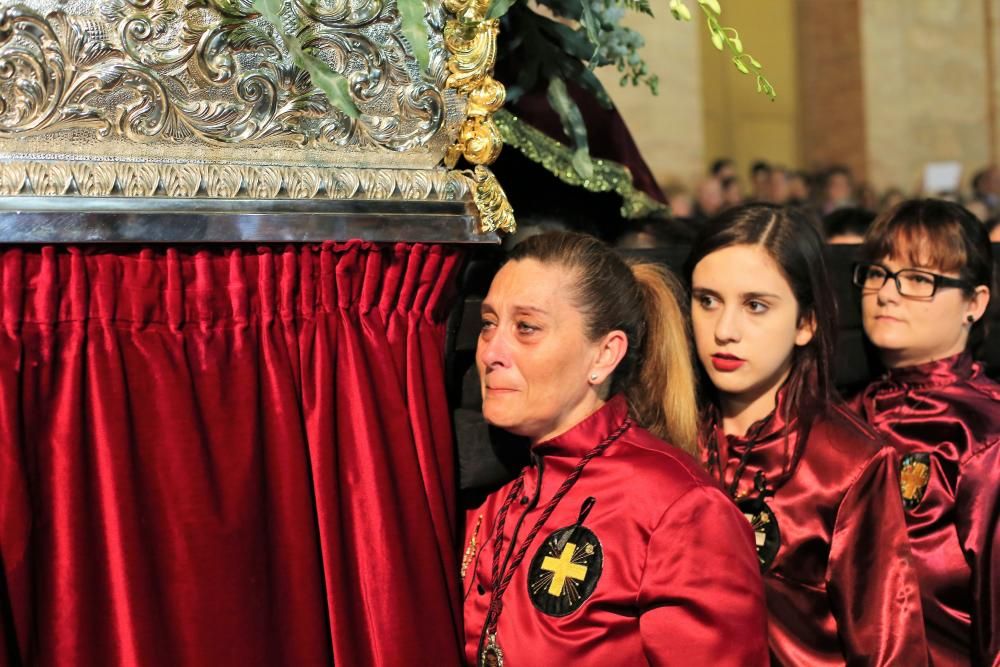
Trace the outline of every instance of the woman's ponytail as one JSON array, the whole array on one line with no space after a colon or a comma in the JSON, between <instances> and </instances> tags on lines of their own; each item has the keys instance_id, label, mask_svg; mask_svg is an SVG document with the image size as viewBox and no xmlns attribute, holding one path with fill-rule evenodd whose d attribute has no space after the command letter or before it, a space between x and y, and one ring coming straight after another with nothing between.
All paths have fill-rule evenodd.
<instances>
[{"instance_id":1,"label":"woman's ponytail","mask_svg":"<svg viewBox=\"0 0 1000 667\"><path fill-rule=\"evenodd\" d=\"M596 340L613 330L623 330L629 342L627 352L610 378L609 395L624 393L631 413L643 427L674 445L691 453L696 452L698 425L695 379L685 310L681 307L683 290L669 271L654 264L640 263L629 266L619 255L595 238L571 232L556 232L534 236L517 245L508 257L512 261L534 259L544 264L555 263L575 272L572 297L585 319L588 339Z\"/></svg>"},{"instance_id":2,"label":"woman's ponytail","mask_svg":"<svg viewBox=\"0 0 1000 667\"><path fill-rule=\"evenodd\" d=\"M642 294L646 329L638 367L631 384L625 392L632 410L646 429L690 453L697 452L697 435L699 430L695 373L692 361L689 329L685 312L681 304L683 289L678 280L664 268L652 263L635 263L631 268Z\"/></svg>"}]
</instances>

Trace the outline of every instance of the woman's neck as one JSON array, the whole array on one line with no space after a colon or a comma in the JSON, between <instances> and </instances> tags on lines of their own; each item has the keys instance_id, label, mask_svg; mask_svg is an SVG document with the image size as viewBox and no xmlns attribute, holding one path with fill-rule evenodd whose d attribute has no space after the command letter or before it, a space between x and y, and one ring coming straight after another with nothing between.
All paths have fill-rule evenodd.
<instances>
[{"instance_id":1,"label":"woman's neck","mask_svg":"<svg viewBox=\"0 0 1000 667\"><path fill-rule=\"evenodd\" d=\"M585 399L579 403L570 410L540 430L538 434L529 436L531 446L553 439L568 431L585 419L599 410L606 402L595 392L589 392Z\"/></svg>"},{"instance_id":2,"label":"woman's neck","mask_svg":"<svg viewBox=\"0 0 1000 667\"><path fill-rule=\"evenodd\" d=\"M896 350L885 349L880 351L880 358L884 367L888 369L912 367L958 355L966 350L968 336L965 336L950 347L930 351Z\"/></svg>"},{"instance_id":3,"label":"woman's neck","mask_svg":"<svg viewBox=\"0 0 1000 667\"><path fill-rule=\"evenodd\" d=\"M771 413L776 408L778 392L790 373L786 371L779 380L762 390L746 392L739 394L719 394L723 430L728 435L733 435L739 437L745 436L751 426Z\"/></svg>"}]
</instances>

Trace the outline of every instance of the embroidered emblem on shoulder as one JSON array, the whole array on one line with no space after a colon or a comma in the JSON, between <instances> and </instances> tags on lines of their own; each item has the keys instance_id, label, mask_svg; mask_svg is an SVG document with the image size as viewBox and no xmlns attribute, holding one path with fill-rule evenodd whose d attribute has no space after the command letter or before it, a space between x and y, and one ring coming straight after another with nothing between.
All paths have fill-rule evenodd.
<instances>
[{"instance_id":1,"label":"embroidered emblem on shoulder","mask_svg":"<svg viewBox=\"0 0 1000 667\"><path fill-rule=\"evenodd\" d=\"M603 551L597 536L588 528L581 526L573 526L555 530L539 548L531 562L527 577L529 597L536 608L547 615L559 617L567 615L579 608L594 592L603 568Z\"/></svg>"},{"instance_id":2,"label":"embroidered emblem on shoulder","mask_svg":"<svg viewBox=\"0 0 1000 667\"><path fill-rule=\"evenodd\" d=\"M781 538L777 518L761 497L750 497L740 499L736 501L737 506L749 522L754 533L755 544L761 572L765 572L772 564L781 546Z\"/></svg>"},{"instance_id":3,"label":"embroidered emblem on shoulder","mask_svg":"<svg viewBox=\"0 0 1000 667\"><path fill-rule=\"evenodd\" d=\"M930 455L926 453L914 453L906 456L902 459L900 467L900 480L903 503L906 509L913 509L921 502L930 479Z\"/></svg>"}]
</instances>

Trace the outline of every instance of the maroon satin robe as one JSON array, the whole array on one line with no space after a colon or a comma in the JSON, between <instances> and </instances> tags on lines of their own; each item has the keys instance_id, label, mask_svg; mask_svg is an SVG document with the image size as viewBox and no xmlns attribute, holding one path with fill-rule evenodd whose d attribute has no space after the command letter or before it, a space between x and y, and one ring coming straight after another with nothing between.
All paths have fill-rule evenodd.
<instances>
[{"instance_id":1,"label":"maroon satin robe","mask_svg":"<svg viewBox=\"0 0 1000 667\"><path fill-rule=\"evenodd\" d=\"M496 639L504 653L504 667L575 666L710 665L714 667L767 665L766 612L761 582L747 522L693 458L634 425L602 454L591 461L536 536L505 593ZM504 528L504 554L513 541L519 546L551 498L582 457L623 423L628 414L624 398L617 396L568 432L532 448L533 465L526 468L522 496L510 505ZM495 520L513 482L487 498L483 506L468 513L464 586L465 654L468 664L477 664L477 651L490 599ZM600 570L593 555L580 561L575 572L563 570L561 579L552 579L563 553L559 548L546 550L547 540L561 529L576 526L587 498L595 501L581 524L592 550L602 555Z\"/></svg>"},{"instance_id":2,"label":"maroon satin robe","mask_svg":"<svg viewBox=\"0 0 1000 667\"><path fill-rule=\"evenodd\" d=\"M1000 385L986 377L968 353L913 367L894 369L868 387L854 402L864 416L895 449L901 458L902 491L911 544L920 579L927 636L935 666L1000 665L1000 444Z\"/></svg>"},{"instance_id":3,"label":"maroon satin robe","mask_svg":"<svg viewBox=\"0 0 1000 667\"><path fill-rule=\"evenodd\" d=\"M776 411L752 426L745 437L725 436L714 414L709 416L702 451L703 462L742 506L748 520L755 523L759 555L771 562L762 564L769 616L768 629L772 664L822 666L853 664L914 666L927 664L927 647L922 624L919 587L908 544L896 473L898 458L889 446L882 447L868 427L843 406L830 407L828 414L815 419L805 443L800 442L795 418L786 424L782 418L785 392L781 391ZM774 494L763 499L773 515L763 522L742 504L758 496L754 482ZM708 438L714 438L719 459L712 459ZM746 465L733 489L733 481L742 459Z\"/></svg>"}]
</instances>

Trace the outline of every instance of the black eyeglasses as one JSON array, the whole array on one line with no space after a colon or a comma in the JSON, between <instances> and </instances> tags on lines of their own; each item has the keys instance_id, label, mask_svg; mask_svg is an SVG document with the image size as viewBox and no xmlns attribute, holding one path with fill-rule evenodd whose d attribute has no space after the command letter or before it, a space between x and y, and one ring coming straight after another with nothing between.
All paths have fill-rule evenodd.
<instances>
[{"instance_id":1,"label":"black eyeglasses","mask_svg":"<svg viewBox=\"0 0 1000 667\"><path fill-rule=\"evenodd\" d=\"M883 287L889 279L893 279L900 295L908 297L923 298L933 297L939 287L969 288L969 282L918 269L906 268L893 273L885 267L878 264L866 263L859 263L854 265L853 284L865 290L877 291Z\"/></svg>"}]
</instances>

